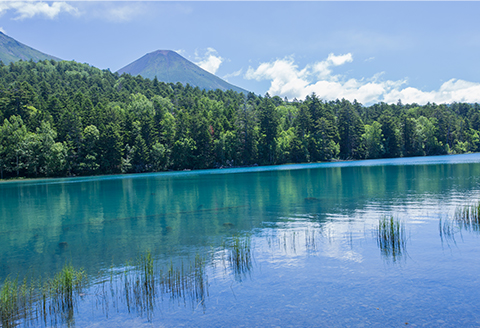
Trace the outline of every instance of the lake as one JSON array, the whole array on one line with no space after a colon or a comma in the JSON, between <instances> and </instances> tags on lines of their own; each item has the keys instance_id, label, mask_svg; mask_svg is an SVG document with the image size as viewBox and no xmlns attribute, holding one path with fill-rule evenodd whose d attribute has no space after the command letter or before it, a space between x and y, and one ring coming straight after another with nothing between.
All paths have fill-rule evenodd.
<instances>
[{"instance_id":1,"label":"lake","mask_svg":"<svg viewBox=\"0 0 480 328\"><path fill-rule=\"evenodd\" d=\"M37 314L25 321L31 326L126 327L186 326L191 327L260 326L391 327L406 326L480 326L480 304L478 300L480 263L480 230L478 225L462 223L454 218L456 211L480 201L480 154L376 160L129 175L0 182L0 280L10 277L53 277L66 263L84 269L89 278L88 285L76 296L73 308L56 310L42 318ZM142 264L152 263L153 270L150 278L143 275Z\"/></svg>"}]
</instances>

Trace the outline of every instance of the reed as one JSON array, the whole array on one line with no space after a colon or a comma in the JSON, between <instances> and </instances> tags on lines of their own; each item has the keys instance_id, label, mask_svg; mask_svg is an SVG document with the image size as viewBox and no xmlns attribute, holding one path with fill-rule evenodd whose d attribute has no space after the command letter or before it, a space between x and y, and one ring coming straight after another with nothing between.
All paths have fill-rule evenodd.
<instances>
[{"instance_id":1,"label":"reed","mask_svg":"<svg viewBox=\"0 0 480 328\"><path fill-rule=\"evenodd\" d=\"M378 227L374 230L377 238L377 244L381 251L382 255L388 258L392 258L395 262L406 250L406 239L405 226L403 222L390 216L391 217L384 217L378 221Z\"/></svg>"},{"instance_id":2,"label":"reed","mask_svg":"<svg viewBox=\"0 0 480 328\"><path fill-rule=\"evenodd\" d=\"M228 248L228 260L231 268L234 274L236 279L241 280L246 274L250 272L253 266L253 260L251 242L251 238L248 236L245 237L235 236L226 244Z\"/></svg>"},{"instance_id":3,"label":"reed","mask_svg":"<svg viewBox=\"0 0 480 328\"><path fill-rule=\"evenodd\" d=\"M470 231L480 231L480 200L476 204L463 206L457 208L454 215L454 219L457 223L459 225L460 229L464 229Z\"/></svg>"},{"instance_id":4,"label":"reed","mask_svg":"<svg viewBox=\"0 0 480 328\"><path fill-rule=\"evenodd\" d=\"M18 287L17 280L13 280L8 277L4 282L0 294L0 312L2 327L10 327L14 326L15 321L19 314L18 291Z\"/></svg>"},{"instance_id":5,"label":"reed","mask_svg":"<svg viewBox=\"0 0 480 328\"><path fill-rule=\"evenodd\" d=\"M439 221L439 234L443 245L444 240L448 245L449 241L453 241L454 245L455 243L456 245L455 234L458 230L458 228L457 224L453 221L449 219L444 219L440 218Z\"/></svg>"},{"instance_id":6,"label":"reed","mask_svg":"<svg viewBox=\"0 0 480 328\"><path fill-rule=\"evenodd\" d=\"M21 321L25 324L39 320L43 320L46 324L47 318L55 324L60 319L68 321L72 318L74 307L78 295L86 282L86 276L83 270L75 270L72 265L66 265L60 272L55 275L53 279L45 281L24 278L23 282L19 284L17 279L6 278L0 292L0 314L2 327L12 327L17 326Z\"/></svg>"},{"instance_id":7,"label":"reed","mask_svg":"<svg viewBox=\"0 0 480 328\"><path fill-rule=\"evenodd\" d=\"M159 284L163 295L169 295L171 300L182 300L184 304L191 303L192 307L196 307L199 304L203 304L208 294L208 277L206 273L206 262L204 258L198 254L197 254L192 262L186 264L182 261L180 265L175 266L171 262L165 274L161 273Z\"/></svg>"},{"instance_id":8,"label":"reed","mask_svg":"<svg viewBox=\"0 0 480 328\"><path fill-rule=\"evenodd\" d=\"M134 312L150 320L154 313L158 299L162 299L166 296L172 301L176 301L180 304L191 304L192 308L196 308L200 305L205 306L204 302L208 294L208 278L206 272L206 262L205 258L197 254L194 260L177 263L172 262L159 270L155 261L149 251L144 255L139 256L133 265L127 264L122 272L114 275L110 271L110 279L103 279L97 286L96 292L97 302L104 310L107 315L110 303L116 309L122 302L129 313Z\"/></svg>"}]
</instances>

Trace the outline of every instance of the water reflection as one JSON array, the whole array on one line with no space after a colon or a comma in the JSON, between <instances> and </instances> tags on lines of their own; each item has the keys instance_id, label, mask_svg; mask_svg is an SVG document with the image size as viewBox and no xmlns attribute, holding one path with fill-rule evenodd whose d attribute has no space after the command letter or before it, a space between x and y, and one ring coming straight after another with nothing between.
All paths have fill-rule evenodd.
<instances>
[{"instance_id":1,"label":"water reflection","mask_svg":"<svg viewBox=\"0 0 480 328\"><path fill-rule=\"evenodd\" d=\"M421 211L428 207L434 207L445 200L447 205L452 202L454 195L462 195L465 191L477 188L480 175L480 166L475 164L437 165L329 167L315 169L236 173L232 174L201 174L188 176L163 174L103 179L72 180L68 183L31 182L0 184L0 278L4 278L10 273L23 271L23 267L30 267L39 272L50 274L61 269L62 262L70 261L78 267L85 267L89 273L95 273L106 265L120 265L139 252L146 249L167 253L178 245L188 248L206 244L206 240L232 232L248 231L261 227L266 222L279 222L283 217L304 216L313 222L321 222L333 216L338 215L356 220L361 212L367 213L371 216L413 209Z\"/></svg>"},{"instance_id":2,"label":"water reflection","mask_svg":"<svg viewBox=\"0 0 480 328\"><path fill-rule=\"evenodd\" d=\"M465 205L465 199L479 198L480 165L472 163L452 165L445 163L430 165L329 166L316 168L307 165L303 170L277 170L261 172L244 172L237 170L235 174L154 174L131 177L69 180L69 183L32 182L0 184L0 279L18 274L20 282L27 270L49 277L60 271L64 263L72 263L75 268L84 267L89 277L94 277L83 296L77 295L85 308L94 308L109 317L127 313L154 321L153 315L168 304L212 314L211 294L227 300L232 287L240 300L243 286L255 285L249 289L252 296L242 298L245 303L259 299L273 287L279 289L277 296L287 293L290 288L303 292L291 296L293 302L302 294L302 309L312 306L306 299L323 299L318 291L335 290L322 304L335 300L337 305L355 289L344 287L344 282L354 280L357 274L363 278L354 286L360 295L370 293L368 282L377 280L385 259L397 264L408 257L421 255L425 247L431 247L430 258L446 264L439 246L440 241L455 242L456 234L463 231L479 232L478 220L473 220L472 209L467 211L468 220L455 217L455 208ZM276 269L297 275L298 282L282 275L269 279L266 273ZM409 269L419 272L428 258L405 262ZM68 311L63 322L74 324L75 315ZM222 313L227 308L216 304L214 313ZM84 313L75 319L88 320L90 313ZM322 313L324 309L310 308L310 313ZM145 254L138 260L127 262L138 254ZM416 234L417 243L411 242L411 234ZM152 250L150 258L143 251L147 249ZM442 276L436 281L450 281ZM233 303L238 308L243 304Z\"/></svg>"}]
</instances>

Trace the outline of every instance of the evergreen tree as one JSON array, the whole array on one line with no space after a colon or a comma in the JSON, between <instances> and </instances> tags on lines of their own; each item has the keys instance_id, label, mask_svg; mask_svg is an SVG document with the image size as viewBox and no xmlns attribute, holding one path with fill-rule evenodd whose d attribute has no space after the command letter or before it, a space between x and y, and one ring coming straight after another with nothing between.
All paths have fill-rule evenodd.
<instances>
[{"instance_id":1,"label":"evergreen tree","mask_svg":"<svg viewBox=\"0 0 480 328\"><path fill-rule=\"evenodd\" d=\"M343 99L340 104L340 108L338 112L338 128L340 139L340 157L347 159L351 158L358 159L362 158L364 153L362 138L364 131L364 126L358 114L353 108L352 104L348 101Z\"/></svg>"},{"instance_id":2,"label":"evergreen tree","mask_svg":"<svg viewBox=\"0 0 480 328\"><path fill-rule=\"evenodd\" d=\"M279 122L275 108L274 104L269 95L267 94L263 99L259 111L260 135L259 145L260 151L260 162L267 164L273 164L275 161L276 139L278 134L278 128Z\"/></svg>"}]
</instances>

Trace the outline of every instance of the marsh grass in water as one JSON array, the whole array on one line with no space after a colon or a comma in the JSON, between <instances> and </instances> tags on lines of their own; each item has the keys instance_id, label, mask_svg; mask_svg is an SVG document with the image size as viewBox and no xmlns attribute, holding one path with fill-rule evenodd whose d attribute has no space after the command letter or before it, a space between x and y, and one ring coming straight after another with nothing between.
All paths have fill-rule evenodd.
<instances>
[{"instance_id":1,"label":"marsh grass in water","mask_svg":"<svg viewBox=\"0 0 480 328\"><path fill-rule=\"evenodd\" d=\"M455 222L458 224L459 228L469 231L473 231L480 232L480 201L475 204L458 207L455 212L454 217Z\"/></svg>"},{"instance_id":2,"label":"marsh grass in water","mask_svg":"<svg viewBox=\"0 0 480 328\"><path fill-rule=\"evenodd\" d=\"M53 325L64 322L68 323L72 321L75 307L79 296L86 283L86 276L83 270L75 270L72 265L65 265L64 268L52 278L45 281L25 278L20 285L17 279L6 278L2 286L0 294L0 314L2 327L15 327L23 321L24 325L30 323L34 326L36 322L43 321L46 326L48 321Z\"/></svg>"},{"instance_id":3,"label":"marsh grass in water","mask_svg":"<svg viewBox=\"0 0 480 328\"><path fill-rule=\"evenodd\" d=\"M194 310L200 306L205 310L205 301L208 296L208 277L206 273L206 262L205 258L197 254L193 260L188 260L177 263L171 263L160 267L149 251L143 255L139 256L133 265L129 262L119 271L113 272L113 268L111 268L109 280L105 277L96 283L94 287L97 307L101 307L108 318L110 308L119 309L122 305L130 313L134 313L151 320L158 300L167 298L179 304L190 305Z\"/></svg>"},{"instance_id":4,"label":"marsh grass in water","mask_svg":"<svg viewBox=\"0 0 480 328\"><path fill-rule=\"evenodd\" d=\"M241 280L246 277L247 274L249 274L253 266L253 254L250 236L235 236L225 241L224 246L228 253L228 259L229 265L234 275L236 280Z\"/></svg>"},{"instance_id":5,"label":"marsh grass in water","mask_svg":"<svg viewBox=\"0 0 480 328\"><path fill-rule=\"evenodd\" d=\"M442 244L442 246L445 241L449 246L450 241L456 244L455 235L460 230L456 222L450 219L444 219L440 218L439 221L439 233Z\"/></svg>"},{"instance_id":6,"label":"marsh grass in water","mask_svg":"<svg viewBox=\"0 0 480 328\"><path fill-rule=\"evenodd\" d=\"M406 239L405 224L401 221L390 216L391 217L384 217L378 221L378 225L375 229L375 233L377 240L377 244L380 249L383 256L391 259L395 262L397 260L405 253L406 249Z\"/></svg>"}]
</instances>

